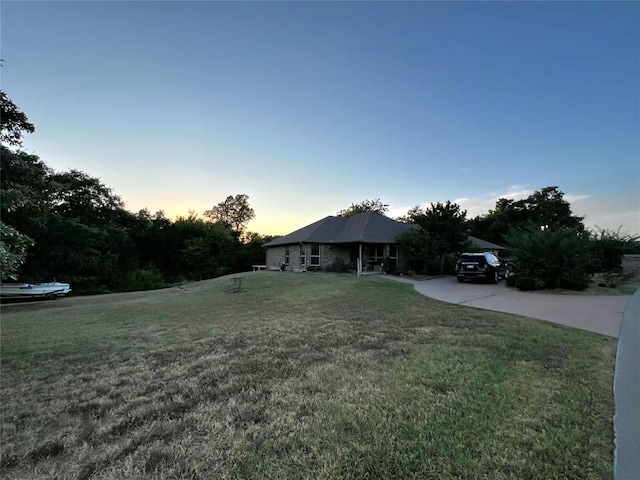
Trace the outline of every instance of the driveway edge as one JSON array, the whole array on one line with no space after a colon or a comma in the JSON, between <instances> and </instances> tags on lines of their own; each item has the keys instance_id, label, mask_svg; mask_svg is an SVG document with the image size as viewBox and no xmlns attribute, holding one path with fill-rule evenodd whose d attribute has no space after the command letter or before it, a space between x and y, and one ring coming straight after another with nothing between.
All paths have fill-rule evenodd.
<instances>
[{"instance_id":1,"label":"driveway edge","mask_svg":"<svg viewBox=\"0 0 640 480\"><path fill-rule=\"evenodd\" d=\"M637 480L640 476L640 407L638 403L640 396L640 289L633 294L625 308L619 336L615 366L614 383L615 414L613 419L615 440L614 461L614 480Z\"/></svg>"}]
</instances>

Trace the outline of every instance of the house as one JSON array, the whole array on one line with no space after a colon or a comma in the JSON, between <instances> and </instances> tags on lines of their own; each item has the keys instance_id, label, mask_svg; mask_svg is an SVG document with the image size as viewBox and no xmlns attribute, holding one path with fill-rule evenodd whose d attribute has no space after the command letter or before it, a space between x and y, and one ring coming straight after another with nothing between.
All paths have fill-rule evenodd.
<instances>
[{"instance_id":1,"label":"house","mask_svg":"<svg viewBox=\"0 0 640 480\"><path fill-rule=\"evenodd\" d=\"M374 212L364 212L349 217L329 216L265 244L267 269L277 270L285 266L292 270L301 271L311 267L326 268L340 259L355 268L359 259L363 271L380 271L385 259L390 259L399 265L400 259L397 242L398 235L416 226L399 222Z\"/></svg>"}]
</instances>

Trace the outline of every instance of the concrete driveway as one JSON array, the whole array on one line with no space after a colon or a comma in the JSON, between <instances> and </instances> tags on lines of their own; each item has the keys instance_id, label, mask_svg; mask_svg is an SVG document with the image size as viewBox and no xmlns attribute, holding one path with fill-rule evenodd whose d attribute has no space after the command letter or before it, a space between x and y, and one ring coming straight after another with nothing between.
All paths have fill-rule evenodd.
<instances>
[{"instance_id":1,"label":"concrete driveway","mask_svg":"<svg viewBox=\"0 0 640 480\"><path fill-rule=\"evenodd\" d=\"M615 413L614 420L615 443L614 458L614 480L636 480L640 478L640 410L640 314L640 289L632 296L600 296L553 294L537 292L522 292L507 288L504 281L497 284L458 283L456 277L443 277L420 281L412 280L402 277L384 276L388 279L413 284L417 291L429 297L451 303L536 318L609 336L619 338L615 369L614 382Z\"/></svg>"},{"instance_id":2,"label":"concrete driveway","mask_svg":"<svg viewBox=\"0 0 640 480\"><path fill-rule=\"evenodd\" d=\"M456 278L452 276L422 280L412 280L405 277L384 276L389 279L413 284L417 291L429 297L450 303L531 317L582 329L617 338L619 336L624 310L631 296L601 296L553 294L538 292L523 292L505 287L507 282L501 281L497 284L473 283L469 282L458 283Z\"/></svg>"}]
</instances>

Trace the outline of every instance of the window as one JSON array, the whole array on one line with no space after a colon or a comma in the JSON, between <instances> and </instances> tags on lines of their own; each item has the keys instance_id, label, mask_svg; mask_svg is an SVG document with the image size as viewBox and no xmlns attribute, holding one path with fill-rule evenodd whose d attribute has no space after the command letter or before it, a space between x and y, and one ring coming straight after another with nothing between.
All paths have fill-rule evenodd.
<instances>
[{"instance_id":1,"label":"window","mask_svg":"<svg viewBox=\"0 0 640 480\"><path fill-rule=\"evenodd\" d=\"M301 261L301 265L303 268L306 264L306 247L305 245L301 245L300 247Z\"/></svg>"},{"instance_id":2,"label":"window","mask_svg":"<svg viewBox=\"0 0 640 480\"><path fill-rule=\"evenodd\" d=\"M289 265L290 254L289 250L289 246L286 246L285 249L285 265Z\"/></svg>"},{"instance_id":3,"label":"window","mask_svg":"<svg viewBox=\"0 0 640 480\"><path fill-rule=\"evenodd\" d=\"M398 257L397 250L397 246L395 245L390 245L389 248L389 257L392 258L396 258Z\"/></svg>"},{"instance_id":4,"label":"window","mask_svg":"<svg viewBox=\"0 0 640 480\"><path fill-rule=\"evenodd\" d=\"M373 261L379 261L383 259L384 257L384 245L371 245L368 247L368 251L369 259Z\"/></svg>"},{"instance_id":5,"label":"window","mask_svg":"<svg viewBox=\"0 0 640 480\"><path fill-rule=\"evenodd\" d=\"M319 266L320 264L320 245L318 244L312 244L311 246L310 261L310 266Z\"/></svg>"}]
</instances>

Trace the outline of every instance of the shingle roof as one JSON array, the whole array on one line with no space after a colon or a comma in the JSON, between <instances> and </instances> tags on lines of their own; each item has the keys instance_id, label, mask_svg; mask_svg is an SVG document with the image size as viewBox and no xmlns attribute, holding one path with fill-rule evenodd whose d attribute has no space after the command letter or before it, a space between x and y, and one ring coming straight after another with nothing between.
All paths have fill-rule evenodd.
<instances>
[{"instance_id":1,"label":"shingle roof","mask_svg":"<svg viewBox=\"0 0 640 480\"><path fill-rule=\"evenodd\" d=\"M374 212L365 212L348 217L339 217L329 216L284 236L267 243L263 247L268 247L291 244L304 243L374 243L387 244L396 243L397 236L416 226L399 222Z\"/></svg>"},{"instance_id":2,"label":"shingle roof","mask_svg":"<svg viewBox=\"0 0 640 480\"><path fill-rule=\"evenodd\" d=\"M482 239L472 236L468 236L467 239L472 243L478 247L483 249L490 250L504 250L504 247Z\"/></svg>"}]
</instances>

